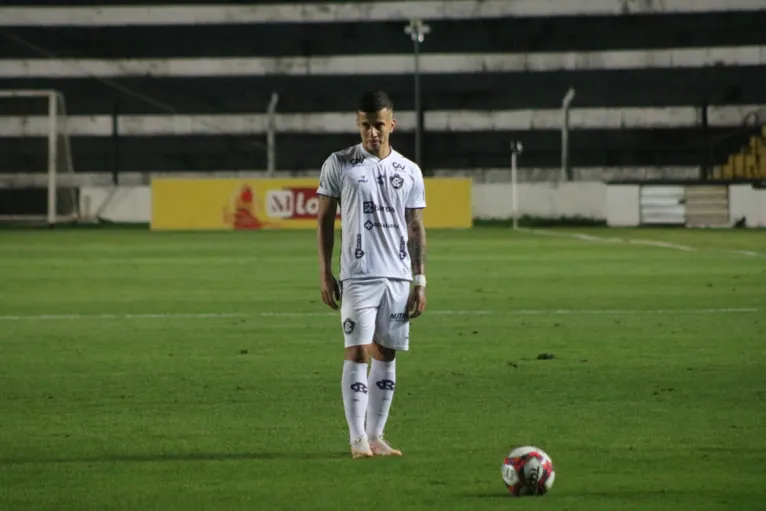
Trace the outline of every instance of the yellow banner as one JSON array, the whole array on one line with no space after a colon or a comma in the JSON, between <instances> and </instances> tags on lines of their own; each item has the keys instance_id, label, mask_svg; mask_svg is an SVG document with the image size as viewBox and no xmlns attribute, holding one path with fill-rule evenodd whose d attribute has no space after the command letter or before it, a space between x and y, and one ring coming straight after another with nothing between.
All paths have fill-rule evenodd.
<instances>
[{"instance_id":1,"label":"yellow banner","mask_svg":"<svg viewBox=\"0 0 766 511\"><path fill-rule=\"evenodd\" d=\"M319 180L312 178L278 179L245 179L239 178L195 179L155 178L152 182L152 212L151 229L156 230L236 230L259 229L315 229L318 198L316 192ZM427 228L463 228L472 226L471 179L425 178L427 207L424 212L424 221Z\"/></svg>"}]
</instances>

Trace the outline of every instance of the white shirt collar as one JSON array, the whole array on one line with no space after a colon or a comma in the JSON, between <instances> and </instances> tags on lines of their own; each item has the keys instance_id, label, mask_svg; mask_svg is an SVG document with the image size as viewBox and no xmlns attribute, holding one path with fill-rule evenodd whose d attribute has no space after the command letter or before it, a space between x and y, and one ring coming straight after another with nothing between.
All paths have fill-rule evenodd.
<instances>
[{"instance_id":1,"label":"white shirt collar","mask_svg":"<svg viewBox=\"0 0 766 511\"><path fill-rule=\"evenodd\" d=\"M390 147L391 151L390 151L389 155L382 159L368 152L364 147L363 143L359 143L358 146L360 151L364 156L372 159L376 161L381 161L386 160L395 156L396 152L393 147Z\"/></svg>"}]
</instances>

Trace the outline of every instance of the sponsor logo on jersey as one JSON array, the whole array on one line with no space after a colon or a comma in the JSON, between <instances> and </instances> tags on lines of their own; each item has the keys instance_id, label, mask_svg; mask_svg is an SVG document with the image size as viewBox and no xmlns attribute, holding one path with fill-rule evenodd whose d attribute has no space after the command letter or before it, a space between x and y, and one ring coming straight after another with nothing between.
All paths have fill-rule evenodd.
<instances>
[{"instance_id":1,"label":"sponsor logo on jersey","mask_svg":"<svg viewBox=\"0 0 766 511\"><path fill-rule=\"evenodd\" d=\"M409 317L407 313L394 313L390 314L390 321L408 321Z\"/></svg>"},{"instance_id":2,"label":"sponsor logo on jersey","mask_svg":"<svg viewBox=\"0 0 766 511\"><path fill-rule=\"evenodd\" d=\"M376 204L372 201L363 201L363 213L367 214L371 214L377 211L382 211L390 213L394 213L394 208L390 206Z\"/></svg>"},{"instance_id":3,"label":"sponsor logo on jersey","mask_svg":"<svg viewBox=\"0 0 766 511\"><path fill-rule=\"evenodd\" d=\"M369 220L367 220L364 225L364 226L368 231L371 230L376 227L381 228L387 229L390 228L397 228L400 226L397 224L392 224L377 222L373 222Z\"/></svg>"}]
</instances>

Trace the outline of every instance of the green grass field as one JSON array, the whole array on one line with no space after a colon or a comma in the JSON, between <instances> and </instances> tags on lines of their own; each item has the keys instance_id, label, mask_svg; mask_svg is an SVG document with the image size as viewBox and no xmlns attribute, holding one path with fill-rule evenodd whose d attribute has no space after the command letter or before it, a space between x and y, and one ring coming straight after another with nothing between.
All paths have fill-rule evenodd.
<instances>
[{"instance_id":1,"label":"green grass field","mask_svg":"<svg viewBox=\"0 0 766 511\"><path fill-rule=\"evenodd\" d=\"M577 229L596 236L651 240L682 245L693 250L537 235L500 228L478 228L465 232L429 232L429 310L412 323L412 351L399 356L396 393L386 437L405 454L399 459L350 460L340 390L343 349L339 319L320 302L313 232L199 233L152 233L140 230L0 231L0 510L234 510L458 509L591 510L763 510L766 502L766 232ZM558 473L552 492L542 498L509 498L499 475L502 458L513 446L535 444L551 454ZM537 360L540 353L553 353L553 360Z\"/></svg>"}]
</instances>

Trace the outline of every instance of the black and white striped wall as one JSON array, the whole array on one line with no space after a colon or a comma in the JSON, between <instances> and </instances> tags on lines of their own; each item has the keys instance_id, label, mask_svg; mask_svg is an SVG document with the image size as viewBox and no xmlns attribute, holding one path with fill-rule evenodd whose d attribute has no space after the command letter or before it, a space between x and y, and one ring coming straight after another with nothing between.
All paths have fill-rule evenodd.
<instances>
[{"instance_id":1,"label":"black and white striped wall","mask_svg":"<svg viewBox=\"0 0 766 511\"><path fill-rule=\"evenodd\" d=\"M277 92L277 170L314 171L331 151L355 143L354 109L360 92L374 88L387 89L395 99L400 128L394 139L398 150L412 155L414 139L412 42L403 29L410 17L421 17L432 27L422 46L422 85L425 122L423 165L427 171L506 168L509 160L509 139L520 138L525 146L523 166L556 169L560 164L560 103L570 86L578 91L572 107L571 164L576 168L693 168L708 158L721 162L748 134L733 135L744 124L766 113L766 6L765 0L470 0L326 3L251 2L153 1L4 0L0 9L0 89L56 89L65 93L74 163L77 172L247 171L265 169L265 112L272 93ZM18 100L0 102L0 173L44 168L45 107ZM701 106L708 105L709 131L701 130ZM112 115L117 113L119 138L115 141Z\"/></svg>"}]
</instances>

